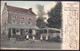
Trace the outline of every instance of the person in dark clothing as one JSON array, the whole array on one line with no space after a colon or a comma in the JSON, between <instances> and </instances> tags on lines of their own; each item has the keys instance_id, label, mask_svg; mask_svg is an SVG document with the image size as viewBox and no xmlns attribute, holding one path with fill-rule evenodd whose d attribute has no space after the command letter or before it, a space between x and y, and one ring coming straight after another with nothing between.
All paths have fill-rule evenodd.
<instances>
[{"instance_id":1,"label":"person in dark clothing","mask_svg":"<svg viewBox=\"0 0 80 51\"><path fill-rule=\"evenodd\" d=\"M8 37L9 41L11 37L11 30L9 28Z\"/></svg>"},{"instance_id":2,"label":"person in dark clothing","mask_svg":"<svg viewBox=\"0 0 80 51\"><path fill-rule=\"evenodd\" d=\"M10 41L11 35L11 34L8 34L8 38Z\"/></svg>"},{"instance_id":3,"label":"person in dark clothing","mask_svg":"<svg viewBox=\"0 0 80 51\"><path fill-rule=\"evenodd\" d=\"M31 40L32 38L32 29L29 29L29 33L30 35L29 36Z\"/></svg>"},{"instance_id":4,"label":"person in dark clothing","mask_svg":"<svg viewBox=\"0 0 80 51\"><path fill-rule=\"evenodd\" d=\"M32 34L32 29L29 29L29 33Z\"/></svg>"}]
</instances>

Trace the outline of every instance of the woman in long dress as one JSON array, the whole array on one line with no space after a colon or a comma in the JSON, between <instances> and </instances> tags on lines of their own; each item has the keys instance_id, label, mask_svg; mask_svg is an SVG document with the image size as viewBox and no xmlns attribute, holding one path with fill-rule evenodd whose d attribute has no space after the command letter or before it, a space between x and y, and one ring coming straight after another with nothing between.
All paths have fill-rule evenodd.
<instances>
[{"instance_id":1,"label":"woman in long dress","mask_svg":"<svg viewBox=\"0 0 80 51\"><path fill-rule=\"evenodd\" d=\"M43 38L41 33L40 39L42 43Z\"/></svg>"},{"instance_id":2,"label":"woman in long dress","mask_svg":"<svg viewBox=\"0 0 80 51\"><path fill-rule=\"evenodd\" d=\"M26 35L26 40L29 40L29 35Z\"/></svg>"}]
</instances>

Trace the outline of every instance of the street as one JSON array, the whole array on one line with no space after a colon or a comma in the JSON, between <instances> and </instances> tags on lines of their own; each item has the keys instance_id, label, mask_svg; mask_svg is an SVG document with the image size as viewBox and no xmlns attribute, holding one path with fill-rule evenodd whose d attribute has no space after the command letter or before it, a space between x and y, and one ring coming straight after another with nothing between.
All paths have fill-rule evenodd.
<instances>
[{"instance_id":1,"label":"street","mask_svg":"<svg viewBox=\"0 0 80 51\"><path fill-rule=\"evenodd\" d=\"M17 42L11 41L1 41L1 48L24 48L37 49L42 49L40 50L47 49L52 50L57 49L61 49L61 43L57 42L50 42L42 41L42 42L39 40L35 40L34 42L27 40L23 41L15 41Z\"/></svg>"}]
</instances>

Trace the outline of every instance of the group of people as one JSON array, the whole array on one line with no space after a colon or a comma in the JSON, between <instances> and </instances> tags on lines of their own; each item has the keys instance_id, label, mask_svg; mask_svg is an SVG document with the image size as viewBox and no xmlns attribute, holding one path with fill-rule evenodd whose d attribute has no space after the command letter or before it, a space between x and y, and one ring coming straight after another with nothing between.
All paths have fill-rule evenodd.
<instances>
[{"instance_id":1,"label":"group of people","mask_svg":"<svg viewBox=\"0 0 80 51\"><path fill-rule=\"evenodd\" d=\"M26 40L30 40L31 39L35 40L35 37L36 31L31 29L30 28L29 32L26 32Z\"/></svg>"},{"instance_id":2,"label":"group of people","mask_svg":"<svg viewBox=\"0 0 80 51\"><path fill-rule=\"evenodd\" d=\"M41 33L40 39L42 42L43 38L43 37ZM45 40L48 40L48 36L45 36Z\"/></svg>"},{"instance_id":3,"label":"group of people","mask_svg":"<svg viewBox=\"0 0 80 51\"><path fill-rule=\"evenodd\" d=\"M35 34L36 36L36 31L31 29L28 30L30 31L26 31L25 35L20 35L20 32L16 33L16 36L13 37L15 37L17 41L26 39L27 40L33 40L33 42L36 38ZM43 38L42 33L40 36L40 39L42 42ZM45 40L48 40L48 36L47 37L46 35ZM10 36L10 35L9 34L9 36Z\"/></svg>"}]
</instances>

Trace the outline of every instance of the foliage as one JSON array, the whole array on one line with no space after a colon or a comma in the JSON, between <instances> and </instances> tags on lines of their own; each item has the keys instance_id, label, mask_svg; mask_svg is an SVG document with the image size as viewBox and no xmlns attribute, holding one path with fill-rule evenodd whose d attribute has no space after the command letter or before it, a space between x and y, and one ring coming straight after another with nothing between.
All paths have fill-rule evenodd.
<instances>
[{"instance_id":1,"label":"foliage","mask_svg":"<svg viewBox=\"0 0 80 51\"><path fill-rule=\"evenodd\" d=\"M46 24L43 19L39 18L37 20L37 26L40 28L45 28Z\"/></svg>"},{"instance_id":2,"label":"foliage","mask_svg":"<svg viewBox=\"0 0 80 51\"><path fill-rule=\"evenodd\" d=\"M36 5L38 12L38 17L42 17L42 19L45 13L44 10L44 6L43 6L39 4Z\"/></svg>"},{"instance_id":3,"label":"foliage","mask_svg":"<svg viewBox=\"0 0 80 51\"><path fill-rule=\"evenodd\" d=\"M61 1L58 1L54 8L53 8L48 12L48 16L49 16L48 20L47 20L48 22L47 26L53 28L61 28L61 24L62 20L61 21L62 13L62 5Z\"/></svg>"},{"instance_id":4,"label":"foliage","mask_svg":"<svg viewBox=\"0 0 80 51\"><path fill-rule=\"evenodd\" d=\"M37 25L39 28L43 28L46 27L46 23L44 21L45 17L44 19L45 12L44 11L44 6L38 4L36 5L38 12L38 17L36 23L37 21Z\"/></svg>"}]
</instances>

